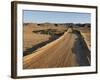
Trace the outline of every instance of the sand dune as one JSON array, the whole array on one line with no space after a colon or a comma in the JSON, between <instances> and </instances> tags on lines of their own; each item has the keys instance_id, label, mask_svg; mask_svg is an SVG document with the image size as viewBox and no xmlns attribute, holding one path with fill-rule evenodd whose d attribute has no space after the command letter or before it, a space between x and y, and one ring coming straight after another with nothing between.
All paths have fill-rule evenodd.
<instances>
[{"instance_id":1,"label":"sand dune","mask_svg":"<svg viewBox=\"0 0 100 80\"><path fill-rule=\"evenodd\" d=\"M67 32L63 33L65 34L61 36L61 37L54 41L46 45L39 49L37 49L35 53L33 51L33 53L26 56L24 56L23 61L23 68L25 69L40 68L48 68L61 67L65 67L80 66L89 66L90 64L87 58L89 52L87 46L86 48L86 43L85 45L84 40L80 40L79 39L81 39L81 36L79 36L76 34L72 33L72 30L69 28ZM82 47L82 49L80 47L79 49L79 43L83 43ZM76 50L80 49L81 51L75 51L76 48ZM84 51L82 53L82 51L83 48ZM78 43L77 40L79 40ZM82 59L82 60L79 59L83 58ZM76 45L78 46L75 46Z\"/></svg>"}]
</instances>

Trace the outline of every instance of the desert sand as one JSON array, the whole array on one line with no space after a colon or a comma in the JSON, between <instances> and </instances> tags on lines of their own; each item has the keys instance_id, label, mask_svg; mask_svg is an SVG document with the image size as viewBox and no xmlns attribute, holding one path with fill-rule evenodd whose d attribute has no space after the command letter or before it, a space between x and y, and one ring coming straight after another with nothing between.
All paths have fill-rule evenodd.
<instances>
[{"instance_id":1,"label":"desert sand","mask_svg":"<svg viewBox=\"0 0 100 80\"><path fill-rule=\"evenodd\" d=\"M83 37L79 32L78 30L77 30L73 32L71 28L69 28L62 36L55 40L36 50L37 51L33 52L30 54L23 57L23 68L26 69L41 68L47 68L62 67L66 67L81 66L89 66L90 64L90 50L89 50L85 41Z\"/></svg>"}]
</instances>

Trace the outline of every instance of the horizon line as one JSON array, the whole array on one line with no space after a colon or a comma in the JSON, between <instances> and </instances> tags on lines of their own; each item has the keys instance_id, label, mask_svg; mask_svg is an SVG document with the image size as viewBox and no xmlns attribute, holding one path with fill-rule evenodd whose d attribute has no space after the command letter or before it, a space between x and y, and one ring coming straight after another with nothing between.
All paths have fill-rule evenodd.
<instances>
[{"instance_id":1,"label":"horizon line","mask_svg":"<svg viewBox=\"0 0 100 80\"><path fill-rule=\"evenodd\" d=\"M92 24L88 22L86 23L82 22L84 23L80 23L70 22L71 23L67 22L69 23L61 22L22 22L25 23L33 23L42 24L46 23L57 24Z\"/></svg>"}]
</instances>

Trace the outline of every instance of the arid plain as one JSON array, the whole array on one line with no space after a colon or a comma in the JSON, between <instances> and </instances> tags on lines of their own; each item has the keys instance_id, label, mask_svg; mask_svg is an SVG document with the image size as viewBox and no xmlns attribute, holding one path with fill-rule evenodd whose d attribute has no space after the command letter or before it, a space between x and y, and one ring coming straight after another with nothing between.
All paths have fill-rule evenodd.
<instances>
[{"instance_id":1,"label":"arid plain","mask_svg":"<svg viewBox=\"0 0 100 80\"><path fill-rule=\"evenodd\" d=\"M42 68L51 68L62 67L85 66L89 66L91 62L91 28L90 24L83 24L61 23L24 23L23 26L23 50L24 48L23 55L23 68L25 69Z\"/></svg>"}]
</instances>

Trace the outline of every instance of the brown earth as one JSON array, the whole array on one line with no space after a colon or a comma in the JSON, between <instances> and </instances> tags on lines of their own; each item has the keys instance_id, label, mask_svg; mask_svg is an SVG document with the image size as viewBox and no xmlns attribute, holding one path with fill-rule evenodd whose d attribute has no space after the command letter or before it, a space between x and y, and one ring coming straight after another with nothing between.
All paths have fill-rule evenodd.
<instances>
[{"instance_id":1,"label":"brown earth","mask_svg":"<svg viewBox=\"0 0 100 80\"><path fill-rule=\"evenodd\" d=\"M24 55L32 54L30 53L34 51L37 49L42 47L42 44L44 46L46 44L52 41L50 41L50 40L52 36L53 35L48 34L44 34L32 32L35 31L39 31L44 30L45 31L50 29L55 30L57 30L57 33L65 32L66 29L67 31L67 27L66 27L63 25L59 25L57 26L50 24L39 25L35 23L31 23L27 24L23 24L23 45ZM54 39L53 39L51 40L56 40ZM39 48L38 46L39 44Z\"/></svg>"},{"instance_id":2,"label":"brown earth","mask_svg":"<svg viewBox=\"0 0 100 80\"><path fill-rule=\"evenodd\" d=\"M89 53L90 55L90 52L87 47L87 46L82 37L79 33L79 31L75 31L74 34L71 29L67 29L69 30L63 34L65 35L63 35L56 40L36 50L36 52L34 52L26 56L24 56L23 61L23 68L25 69L40 68L48 68L61 67L65 67L80 66L88 66L90 65L90 61L88 61L87 57L88 55L90 59Z\"/></svg>"}]
</instances>

